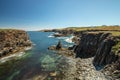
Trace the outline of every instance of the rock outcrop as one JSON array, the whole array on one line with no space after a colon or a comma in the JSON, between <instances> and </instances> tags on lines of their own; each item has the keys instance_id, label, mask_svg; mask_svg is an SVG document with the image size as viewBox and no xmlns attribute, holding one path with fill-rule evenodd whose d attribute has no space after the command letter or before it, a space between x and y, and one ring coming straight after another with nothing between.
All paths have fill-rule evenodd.
<instances>
[{"instance_id":1,"label":"rock outcrop","mask_svg":"<svg viewBox=\"0 0 120 80\"><path fill-rule=\"evenodd\" d=\"M22 30L17 30L9 29L11 30L5 29L4 30L0 30L0 57L2 57L9 54L18 52L25 49L25 47L30 47L31 45L31 41L29 40L29 36L26 34L28 33Z\"/></svg>"},{"instance_id":2,"label":"rock outcrop","mask_svg":"<svg viewBox=\"0 0 120 80\"><path fill-rule=\"evenodd\" d=\"M76 55L76 57L85 58L93 57L95 55L100 43L108 36L111 34L107 33L103 34L105 33L82 33L80 37L79 43L76 47L74 51L75 51Z\"/></svg>"},{"instance_id":3,"label":"rock outcrop","mask_svg":"<svg viewBox=\"0 0 120 80\"><path fill-rule=\"evenodd\" d=\"M104 75L109 77L110 79L111 80L120 80L120 57L115 63L109 64L102 69L102 73L104 73Z\"/></svg>"},{"instance_id":4,"label":"rock outcrop","mask_svg":"<svg viewBox=\"0 0 120 80\"><path fill-rule=\"evenodd\" d=\"M107 78L109 80L115 80L120 79L120 34L118 29L120 28L118 27L112 26L114 27L104 27L92 28L94 27L88 28L68 28L60 30L53 30L53 32L56 32L60 34L56 36L58 37L65 36L72 34L75 36L72 40L75 44L67 49L70 51L64 50L63 54L66 54L67 52L72 53L77 57L80 57L81 60L87 60L91 62L93 67L94 64L95 69L98 70L102 71L103 74L104 72L105 78ZM87 65L83 62L83 64L83 65L78 67L78 68L82 69L81 67L85 64L85 66L90 66L87 64ZM81 70L81 72L76 75L83 76L78 74L82 74L82 72ZM92 60L91 61L87 59L91 58L92 56ZM78 78L75 80L84 80ZM81 63L78 61L80 64L81 65L82 63ZM90 70L90 72L89 75L91 72ZM72 54L71 56L73 56ZM86 80L88 80L87 78ZM96 80L98 80L97 78ZM103 80L102 78L101 80ZM77 30L78 29L80 30ZM72 52L73 51L75 52ZM84 74L84 71L83 72Z\"/></svg>"},{"instance_id":5,"label":"rock outcrop","mask_svg":"<svg viewBox=\"0 0 120 80\"><path fill-rule=\"evenodd\" d=\"M93 63L95 66L99 66L109 64L116 61L118 59L118 55L115 55L116 50L118 53L119 51L118 52L119 48L115 50L114 51L113 47L118 44L116 43L120 40L118 38L114 37L109 33L92 33L86 32L84 33L83 33L79 36L80 40L79 38L79 43L74 50L75 54L76 52L76 57L85 58L95 57L94 58Z\"/></svg>"},{"instance_id":6,"label":"rock outcrop","mask_svg":"<svg viewBox=\"0 0 120 80\"><path fill-rule=\"evenodd\" d=\"M47 48L50 50L63 50L63 48L60 40L59 40L57 45L54 45Z\"/></svg>"},{"instance_id":7,"label":"rock outcrop","mask_svg":"<svg viewBox=\"0 0 120 80\"><path fill-rule=\"evenodd\" d=\"M58 43L56 46L56 50L58 50L62 48L62 45L60 39Z\"/></svg>"},{"instance_id":8,"label":"rock outcrop","mask_svg":"<svg viewBox=\"0 0 120 80\"><path fill-rule=\"evenodd\" d=\"M94 58L93 63L95 66L102 66L103 64L103 66L107 64L109 64L116 61L118 59L118 55L117 57L113 51L112 52L112 48L115 44L115 42L112 38L108 37L110 38L107 37L107 39L103 40L99 46L96 52L96 54Z\"/></svg>"},{"instance_id":9,"label":"rock outcrop","mask_svg":"<svg viewBox=\"0 0 120 80\"><path fill-rule=\"evenodd\" d=\"M76 57L84 58L88 58L93 57L93 64L97 70L101 70L102 68L102 72L107 76L109 76L110 79L114 79L119 78L120 80L120 48L119 50L120 46L120 39L119 37L115 37L108 33L94 33L84 32L86 33L81 33L83 34L79 35L80 41L79 39L79 43L74 50L75 54L76 52ZM111 77L113 78L110 78Z\"/></svg>"}]
</instances>

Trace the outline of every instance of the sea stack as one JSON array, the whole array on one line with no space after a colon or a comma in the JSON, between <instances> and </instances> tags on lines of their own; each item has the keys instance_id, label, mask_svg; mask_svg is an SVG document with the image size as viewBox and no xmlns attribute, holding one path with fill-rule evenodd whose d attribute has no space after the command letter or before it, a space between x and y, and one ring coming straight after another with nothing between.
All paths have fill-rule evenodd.
<instances>
[{"instance_id":1,"label":"sea stack","mask_svg":"<svg viewBox=\"0 0 120 80\"><path fill-rule=\"evenodd\" d=\"M56 46L56 50L60 50L62 47L61 41L59 40L58 44Z\"/></svg>"}]
</instances>

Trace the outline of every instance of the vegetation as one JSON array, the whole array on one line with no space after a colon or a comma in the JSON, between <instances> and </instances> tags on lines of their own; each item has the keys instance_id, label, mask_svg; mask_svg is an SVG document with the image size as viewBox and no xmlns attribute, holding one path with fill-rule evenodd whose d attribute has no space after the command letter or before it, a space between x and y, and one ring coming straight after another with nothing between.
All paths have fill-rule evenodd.
<instances>
[{"instance_id":1,"label":"vegetation","mask_svg":"<svg viewBox=\"0 0 120 80\"><path fill-rule=\"evenodd\" d=\"M89 30L94 30L107 31L120 31L120 26L93 26L89 27L69 27L65 29L70 29L78 31Z\"/></svg>"},{"instance_id":2,"label":"vegetation","mask_svg":"<svg viewBox=\"0 0 120 80\"><path fill-rule=\"evenodd\" d=\"M91 32L95 33L93 32L99 32L112 33L113 36L120 36L120 26L116 25L112 26L108 26L104 25L103 26L99 26L85 27L69 27L64 29L68 30L81 31L87 31L93 33Z\"/></svg>"},{"instance_id":3,"label":"vegetation","mask_svg":"<svg viewBox=\"0 0 120 80\"><path fill-rule=\"evenodd\" d=\"M16 30L17 31L21 31L23 30L15 29L0 29L0 33L2 31L11 31Z\"/></svg>"},{"instance_id":4,"label":"vegetation","mask_svg":"<svg viewBox=\"0 0 120 80\"><path fill-rule=\"evenodd\" d=\"M120 40L119 43L118 41L116 45L112 47L112 49L115 54L120 56L119 50L120 46Z\"/></svg>"}]
</instances>

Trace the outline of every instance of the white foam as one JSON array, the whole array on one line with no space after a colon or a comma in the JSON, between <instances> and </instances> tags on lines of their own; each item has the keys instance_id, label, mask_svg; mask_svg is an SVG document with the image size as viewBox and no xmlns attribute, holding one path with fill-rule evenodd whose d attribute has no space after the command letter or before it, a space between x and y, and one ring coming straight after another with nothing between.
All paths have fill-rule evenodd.
<instances>
[{"instance_id":1,"label":"white foam","mask_svg":"<svg viewBox=\"0 0 120 80\"><path fill-rule=\"evenodd\" d=\"M53 34L51 34L47 37L54 37Z\"/></svg>"},{"instance_id":2,"label":"white foam","mask_svg":"<svg viewBox=\"0 0 120 80\"><path fill-rule=\"evenodd\" d=\"M75 43L73 42L72 41L72 40L74 36L70 36L72 37L66 37L68 38L64 40L69 43Z\"/></svg>"},{"instance_id":3,"label":"white foam","mask_svg":"<svg viewBox=\"0 0 120 80\"><path fill-rule=\"evenodd\" d=\"M26 51L32 49L32 47L26 47L25 49Z\"/></svg>"},{"instance_id":4,"label":"white foam","mask_svg":"<svg viewBox=\"0 0 120 80\"><path fill-rule=\"evenodd\" d=\"M15 53L8 56L4 57L0 59L0 63L3 63L11 59L16 57L20 57L26 53L24 52L18 52L20 53Z\"/></svg>"},{"instance_id":5,"label":"white foam","mask_svg":"<svg viewBox=\"0 0 120 80\"><path fill-rule=\"evenodd\" d=\"M34 43L31 45L35 46L37 44Z\"/></svg>"},{"instance_id":6,"label":"white foam","mask_svg":"<svg viewBox=\"0 0 120 80\"><path fill-rule=\"evenodd\" d=\"M26 53L24 52L18 52L13 54L12 54L8 56L6 56L2 58L0 58L0 63L3 63L7 61L13 59L11 58L20 57L22 56ZM26 47L25 50L29 50L33 47Z\"/></svg>"},{"instance_id":7,"label":"white foam","mask_svg":"<svg viewBox=\"0 0 120 80\"><path fill-rule=\"evenodd\" d=\"M69 37L56 37L59 39L67 39Z\"/></svg>"},{"instance_id":8,"label":"white foam","mask_svg":"<svg viewBox=\"0 0 120 80\"><path fill-rule=\"evenodd\" d=\"M47 37L55 37L51 35L50 35Z\"/></svg>"}]
</instances>

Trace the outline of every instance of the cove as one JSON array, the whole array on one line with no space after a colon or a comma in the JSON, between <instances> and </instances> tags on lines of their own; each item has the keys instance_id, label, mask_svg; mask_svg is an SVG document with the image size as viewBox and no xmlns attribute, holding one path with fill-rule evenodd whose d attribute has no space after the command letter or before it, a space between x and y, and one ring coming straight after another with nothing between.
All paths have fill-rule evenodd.
<instances>
[{"instance_id":1,"label":"cove","mask_svg":"<svg viewBox=\"0 0 120 80\"><path fill-rule=\"evenodd\" d=\"M47 48L52 45L56 45L57 44L59 40L61 40L64 47L67 47L73 44L74 43L70 43L66 42L67 37L63 37L59 38L49 37L49 36L54 33L50 32L39 32L31 31L29 32L28 33L33 44L33 48L30 50L26 51L24 55L18 58L16 58L16 57L12 59L1 64L0 65L0 80L20 80L33 79L35 80L38 75L42 80L42 77L46 77L46 79L51 79L53 78L49 76L50 72L55 72L55 71L59 72L59 66L57 65L64 65L66 64L61 64L60 60L61 61L65 61L61 63L64 63L66 60L66 58L61 55L58 55L57 52L48 50ZM59 77L58 75L57 77Z\"/></svg>"}]
</instances>

